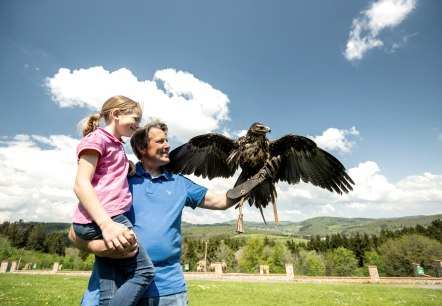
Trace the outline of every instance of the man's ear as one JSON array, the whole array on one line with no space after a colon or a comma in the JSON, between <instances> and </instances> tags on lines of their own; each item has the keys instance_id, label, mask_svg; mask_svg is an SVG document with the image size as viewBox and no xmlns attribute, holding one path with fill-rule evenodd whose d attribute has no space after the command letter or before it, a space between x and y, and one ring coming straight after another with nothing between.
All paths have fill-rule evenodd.
<instances>
[{"instance_id":1,"label":"man's ear","mask_svg":"<svg viewBox=\"0 0 442 306\"><path fill-rule=\"evenodd\" d=\"M145 154L147 149L142 146L137 146L137 148L138 152L142 154L143 156Z\"/></svg>"}]
</instances>

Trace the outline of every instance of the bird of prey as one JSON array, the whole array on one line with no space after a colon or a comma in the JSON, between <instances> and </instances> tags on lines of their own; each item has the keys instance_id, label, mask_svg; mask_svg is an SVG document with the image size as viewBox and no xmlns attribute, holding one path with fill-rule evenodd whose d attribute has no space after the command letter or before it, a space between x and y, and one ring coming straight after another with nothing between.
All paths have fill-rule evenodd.
<instances>
[{"instance_id":1,"label":"bird of prey","mask_svg":"<svg viewBox=\"0 0 442 306\"><path fill-rule=\"evenodd\" d=\"M287 134L275 140L268 140L266 135L272 130L262 123L253 123L246 135L236 140L217 133L210 133L197 136L173 150L169 153L170 161L166 168L170 171L187 175L192 174L210 179L217 177L229 178L234 175L239 166L242 170L235 184L237 186L248 180L260 171L264 164L272 158L279 157L279 168L272 180L265 180L259 187L254 189L246 196L250 205L254 205L259 209L264 220L263 210L269 202L273 203L275 223L279 223L276 208L276 194L275 183L283 180L289 184L296 184L303 181L339 194L348 193L352 188L353 181L346 171L343 165L334 156L320 148L309 138L293 134ZM238 206L241 208L244 198ZM242 219L241 209L240 215Z\"/></svg>"}]
</instances>

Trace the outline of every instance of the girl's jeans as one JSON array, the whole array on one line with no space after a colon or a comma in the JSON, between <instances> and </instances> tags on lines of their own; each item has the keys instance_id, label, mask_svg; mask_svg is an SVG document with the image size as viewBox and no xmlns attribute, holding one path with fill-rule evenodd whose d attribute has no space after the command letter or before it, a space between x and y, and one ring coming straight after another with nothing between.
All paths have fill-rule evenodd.
<instances>
[{"instance_id":1,"label":"girl's jeans","mask_svg":"<svg viewBox=\"0 0 442 306\"><path fill-rule=\"evenodd\" d=\"M100 285L100 306L105 305L136 305L143 294L153 279L154 275L154 267L143 246L138 242L138 252L134 257L125 259L114 259L103 257L95 256L95 265L97 266ZM81 224L73 223L74 232L81 238L87 240L91 240L102 239L101 230L95 222L87 224ZM116 216L112 217L113 221L120 223L133 230L131 222L127 219L125 215L121 214Z\"/></svg>"}]
</instances>

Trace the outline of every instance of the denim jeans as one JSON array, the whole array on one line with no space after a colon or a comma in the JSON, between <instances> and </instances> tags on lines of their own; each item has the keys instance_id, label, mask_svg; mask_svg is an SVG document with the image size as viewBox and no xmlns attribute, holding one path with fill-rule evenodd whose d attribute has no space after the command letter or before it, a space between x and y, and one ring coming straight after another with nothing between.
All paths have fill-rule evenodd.
<instances>
[{"instance_id":1,"label":"denim jeans","mask_svg":"<svg viewBox=\"0 0 442 306\"><path fill-rule=\"evenodd\" d=\"M179 293L170 295L155 297L143 298L138 302L137 306L187 306L188 304L187 296L187 292L183 292Z\"/></svg>"},{"instance_id":2,"label":"denim jeans","mask_svg":"<svg viewBox=\"0 0 442 306\"><path fill-rule=\"evenodd\" d=\"M95 256L95 261L98 271L100 287L100 306L105 305L136 305L146 289L153 279L154 275L154 267L143 246L138 241L139 247L138 252L134 257L125 259L114 259L103 257ZM82 224L77 224L73 223L73 228L76 234L81 238L88 240L102 239L101 231L96 223ZM133 228L131 222L122 214L112 217L113 221L120 223L131 229Z\"/></svg>"}]
</instances>

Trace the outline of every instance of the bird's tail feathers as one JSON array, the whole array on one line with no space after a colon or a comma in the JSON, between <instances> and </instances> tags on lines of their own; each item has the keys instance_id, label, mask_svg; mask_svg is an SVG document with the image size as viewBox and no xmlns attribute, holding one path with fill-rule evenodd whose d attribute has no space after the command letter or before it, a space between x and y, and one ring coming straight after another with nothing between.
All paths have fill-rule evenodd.
<instances>
[{"instance_id":1,"label":"bird's tail feathers","mask_svg":"<svg viewBox=\"0 0 442 306\"><path fill-rule=\"evenodd\" d=\"M250 206L254 205L261 210L261 206L265 208L268 204L270 202L274 202L276 201L277 193L274 184L270 181L264 181L261 185L252 191L249 195L248 201L250 205Z\"/></svg>"}]
</instances>

